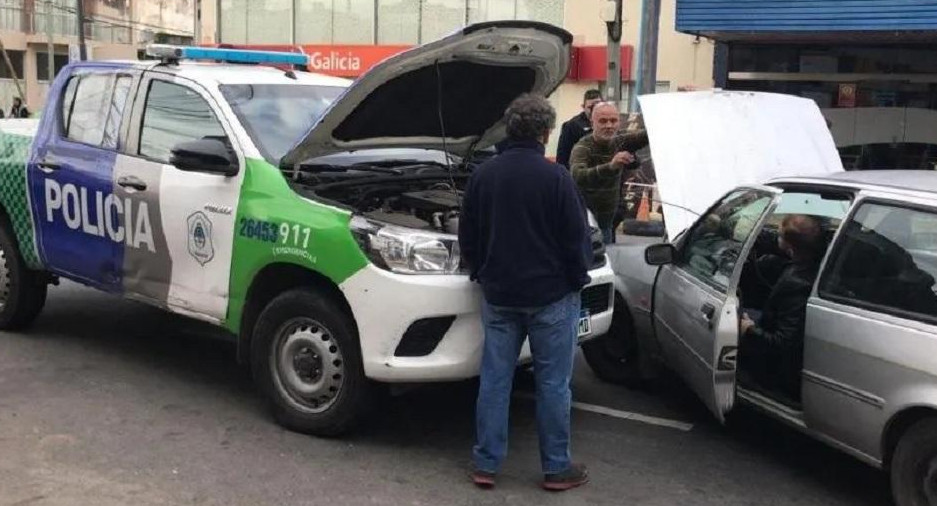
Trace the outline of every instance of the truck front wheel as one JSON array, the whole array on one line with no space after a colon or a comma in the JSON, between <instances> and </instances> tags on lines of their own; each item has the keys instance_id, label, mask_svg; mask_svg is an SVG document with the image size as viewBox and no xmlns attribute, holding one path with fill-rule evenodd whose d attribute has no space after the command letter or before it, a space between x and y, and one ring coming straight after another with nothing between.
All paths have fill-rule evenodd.
<instances>
[{"instance_id":1,"label":"truck front wheel","mask_svg":"<svg viewBox=\"0 0 937 506\"><path fill-rule=\"evenodd\" d=\"M299 289L286 292L274 298L261 313L254 330L251 348L253 374L258 385L271 402L275 419L283 426L291 430L322 436L335 436L348 432L353 426L366 407L369 385L364 375L360 347L351 318L329 298L311 290Z\"/></svg>"},{"instance_id":2,"label":"truck front wheel","mask_svg":"<svg viewBox=\"0 0 937 506\"><path fill-rule=\"evenodd\" d=\"M0 330L17 330L29 326L41 312L46 300L48 285L45 273L28 269L7 226L0 226Z\"/></svg>"}]
</instances>

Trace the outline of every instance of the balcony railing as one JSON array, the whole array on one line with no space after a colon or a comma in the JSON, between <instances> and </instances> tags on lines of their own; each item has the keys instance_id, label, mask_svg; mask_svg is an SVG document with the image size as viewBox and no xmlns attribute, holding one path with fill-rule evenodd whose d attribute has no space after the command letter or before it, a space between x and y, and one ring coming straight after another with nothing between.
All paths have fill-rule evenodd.
<instances>
[{"instance_id":1,"label":"balcony railing","mask_svg":"<svg viewBox=\"0 0 937 506\"><path fill-rule=\"evenodd\" d=\"M52 35L78 37L77 16L68 12L28 12L21 7L17 6L0 5L0 31L10 31L44 35L50 30ZM86 19L85 26L85 35L87 39L106 43L125 44L132 43L132 33L135 29L128 25L132 24L129 20L123 25L116 23ZM137 40L143 39L142 30L136 30L138 33Z\"/></svg>"}]
</instances>

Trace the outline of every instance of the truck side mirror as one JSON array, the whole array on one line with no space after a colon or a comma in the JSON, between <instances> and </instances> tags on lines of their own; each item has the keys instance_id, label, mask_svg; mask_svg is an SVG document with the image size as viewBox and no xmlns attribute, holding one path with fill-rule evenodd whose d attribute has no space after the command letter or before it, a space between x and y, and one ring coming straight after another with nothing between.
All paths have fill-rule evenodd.
<instances>
[{"instance_id":1,"label":"truck side mirror","mask_svg":"<svg viewBox=\"0 0 937 506\"><path fill-rule=\"evenodd\" d=\"M239 170L235 157L233 157L225 143L216 139L201 139L194 141L183 142L174 146L171 151L170 164L183 171L201 172L224 175L229 177L237 174Z\"/></svg>"},{"instance_id":2,"label":"truck side mirror","mask_svg":"<svg viewBox=\"0 0 937 506\"><path fill-rule=\"evenodd\" d=\"M648 265L657 266L667 265L673 263L677 255L676 248L671 244L665 243L648 246L645 251L645 261Z\"/></svg>"}]
</instances>

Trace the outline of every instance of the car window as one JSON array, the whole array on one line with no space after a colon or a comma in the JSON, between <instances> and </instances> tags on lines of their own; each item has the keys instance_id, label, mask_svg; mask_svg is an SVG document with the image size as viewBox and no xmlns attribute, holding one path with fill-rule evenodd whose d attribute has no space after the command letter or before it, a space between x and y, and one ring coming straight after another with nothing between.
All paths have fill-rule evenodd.
<instances>
[{"instance_id":1,"label":"car window","mask_svg":"<svg viewBox=\"0 0 937 506\"><path fill-rule=\"evenodd\" d=\"M821 297L873 310L937 322L937 239L937 212L883 203L866 203L859 208L853 218L844 226L841 240L832 254L819 287Z\"/></svg>"},{"instance_id":2,"label":"car window","mask_svg":"<svg viewBox=\"0 0 937 506\"><path fill-rule=\"evenodd\" d=\"M116 149L118 144L119 132L120 127L131 86L133 80L131 76L124 75L117 77L113 92L106 123L105 125L102 145L107 148Z\"/></svg>"},{"instance_id":3,"label":"car window","mask_svg":"<svg viewBox=\"0 0 937 506\"><path fill-rule=\"evenodd\" d=\"M61 119L66 138L81 143L112 149L117 149L119 137L119 129L124 113L133 80L133 76L98 73L72 77L67 84L63 96L61 114Z\"/></svg>"},{"instance_id":4,"label":"car window","mask_svg":"<svg viewBox=\"0 0 937 506\"><path fill-rule=\"evenodd\" d=\"M65 125L65 132L68 139L95 146L101 146L103 138L105 125L103 119L107 116L114 78L113 74L88 74L75 79L77 80L71 112L68 116L68 121Z\"/></svg>"},{"instance_id":5,"label":"car window","mask_svg":"<svg viewBox=\"0 0 937 506\"><path fill-rule=\"evenodd\" d=\"M772 201L773 195L769 192L757 190L738 190L728 195L714 208L698 220L682 245L680 259L677 265L692 275L723 292L726 290L744 245L761 216Z\"/></svg>"},{"instance_id":6,"label":"car window","mask_svg":"<svg viewBox=\"0 0 937 506\"><path fill-rule=\"evenodd\" d=\"M228 140L221 124L218 120L207 101L194 90L185 86L158 80L153 80L148 91L145 106L138 153L151 159L165 163L169 162L171 149L179 143L204 139L218 139L228 144Z\"/></svg>"}]
</instances>

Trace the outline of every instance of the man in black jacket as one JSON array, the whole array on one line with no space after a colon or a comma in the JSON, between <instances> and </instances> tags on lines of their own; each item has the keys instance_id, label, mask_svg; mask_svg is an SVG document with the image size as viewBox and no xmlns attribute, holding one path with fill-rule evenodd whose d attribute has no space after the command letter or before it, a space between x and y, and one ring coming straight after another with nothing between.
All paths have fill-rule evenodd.
<instances>
[{"instance_id":1,"label":"man in black jacket","mask_svg":"<svg viewBox=\"0 0 937 506\"><path fill-rule=\"evenodd\" d=\"M783 220L779 238L779 246L790 258L768 298L762 314L757 323L746 314L742 317L740 327L740 360L746 372L752 375L759 385L782 394L790 400L800 401L800 377L803 361L803 349L807 303L824 253L823 228L815 218L805 215L790 215Z\"/></svg>"},{"instance_id":2,"label":"man in black jacket","mask_svg":"<svg viewBox=\"0 0 937 506\"><path fill-rule=\"evenodd\" d=\"M591 112L594 106L602 100L600 91L595 89L590 89L584 93L582 108L582 112L564 123L561 128L561 133L558 142L556 161L568 169L570 165L570 158L573 148L580 139L592 132Z\"/></svg>"},{"instance_id":3,"label":"man in black jacket","mask_svg":"<svg viewBox=\"0 0 937 506\"><path fill-rule=\"evenodd\" d=\"M586 483L589 478L583 466L571 463L569 444L570 438L571 379L581 307L580 290L589 282L588 269L591 254L586 209L569 171L545 158L544 144L555 124L555 111L544 97L524 94L508 107L504 120L509 138L501 153L475 169L465 191L459 229L459 241L463 261L473 279L481 284L483 295L482 319L485 333L476 416L477 441L473 451L474 470L470 478L480 487L492 487L507 450L508 420L512 383L520 350L526 338L530 342L537 388L537 417L544 488L563 491Z\"/></svg>"}]
</instances>

